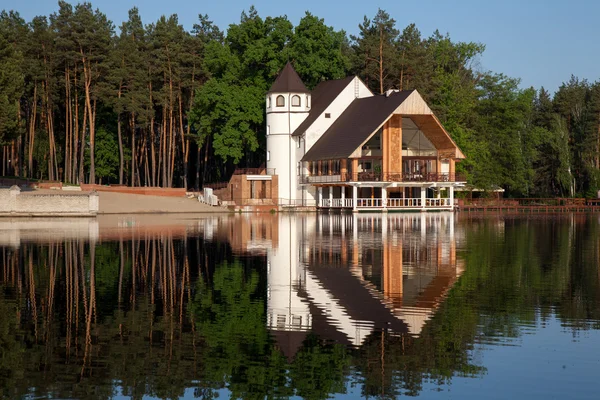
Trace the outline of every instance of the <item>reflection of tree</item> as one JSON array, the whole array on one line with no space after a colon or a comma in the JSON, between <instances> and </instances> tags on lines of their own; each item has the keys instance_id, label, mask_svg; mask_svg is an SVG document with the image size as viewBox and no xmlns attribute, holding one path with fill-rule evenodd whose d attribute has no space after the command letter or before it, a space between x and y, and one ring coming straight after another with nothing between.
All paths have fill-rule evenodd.
<instances>
[{"instance_id":1,"label":"reflection of tree","mask_svg":"<svg viewBox=\"0 0 600 400\"><path fill-rule=\"evenodd\" d=\"M500 238L491 221L484 220L477 223L477 228L469 231L464 256L466 263L466 271L455 290L455 296L459 296L464 303L463 309L480 316L482 334L486 336L502 335L506 337L516 337L521 334L520 327L527 323L536 323L538 315L543 319L554 313L565 322L572 321L585 321L593 318L597 321L600 316L597 303L600 294L598 270L598 225L585 218L581 221L556 217L545 219L530 220L509 218L505 221L504 234Z\"/></svg>"},{"instance_id":2,"label":"reflection of tree","mask_svg":"<svg viewBox=\"0 0 600 400\"><path fill-rule=\"evenodd\" d=\"M319 399L328 398L331 394L347 392L345 386L351 362L351 356L345 347L339 344L328 343L324 342L314 335L309 335L304 341L302 349L298 352L289 368L289 377L295 394L306 399Z\"/></svg>"},{"instance_id":3,"label":"reflection of tree","mask_svg":"<svg viewBox=\"0 0 600 400\"><path fill-rule=\"evenodd\" d=\"M218 389L227 386L234 397L245 398L262 398L273 395L281 396L286 393L277 392L276 388L285 387L285 375L281 374L285 366L285 359L272 346L265 325L265 296L257 290L259 286L259 274L255 271L250 270L246 273L240 261L221 265L215 271L211 286L204 280L198 280L195 300L190 307L196 319L198 332L203 338L205 347L202 354L203 364L200 373L202 384L209 388Z\"/></svg>"}]
</instances>

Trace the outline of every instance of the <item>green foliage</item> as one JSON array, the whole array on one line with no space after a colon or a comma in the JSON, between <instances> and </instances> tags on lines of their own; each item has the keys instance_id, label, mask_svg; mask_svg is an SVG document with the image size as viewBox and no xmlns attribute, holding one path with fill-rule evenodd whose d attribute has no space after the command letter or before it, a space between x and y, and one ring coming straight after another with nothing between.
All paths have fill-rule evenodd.
<instances>
[{"instance_id":1,"label":"green foliage","mask_svg":"<svg viewBox=\"0 0 600 400\"><path fill-rule=\"evenodd\" d=\"M117 172L118 170L119 160L118 145L115 139L115 134L100 126L96 133L96 148L95 153L96 171L96 175L101 181L105 179L109 180L118 178Z\"/></svg>"},{"instance_id":2,"label":"green foliage","mask_svg":"<svg viewBox=\"0 0 600 400\"><path fill-rule=\"evenodd\" d=\"M332 27L326 26L324 21L306 11L306 14L295 28L289 46L289 58L294 61L294 68L302 78L304 83L309 89L314 87L321 81L344 78L349 68L349 60L347 56L348 46L346 35L344 31L335 31Z\"/></svg>"},{"instance_id":3,"label":"green foliage","mask_svg":"<svg viewBox=\"0 0 600 400\"><path fill-rule=\"evenodd\" d=\"M0 28L3 32L0 36L0 145L6 144L21 134L22 128L20 124L20 114L19 101L23 93L24 79L22 68L23 57L7 39L5 23L8 16L4 11L0 16Z\"/></svg>"}]
</instances>

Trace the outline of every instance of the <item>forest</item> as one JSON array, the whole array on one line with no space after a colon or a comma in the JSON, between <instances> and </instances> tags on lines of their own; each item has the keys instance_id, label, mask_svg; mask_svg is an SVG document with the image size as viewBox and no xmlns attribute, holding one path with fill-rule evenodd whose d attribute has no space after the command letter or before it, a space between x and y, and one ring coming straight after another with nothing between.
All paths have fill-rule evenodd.
<instances>
[{"instance_id":1,"label":"forest","mask_svg":"<svg viewBox=\"0 0 600 400\"><path fill-rule=\"evenodd\" d=\"M0 175L57 181L67 184L92 183L171 187L202 188L205 183L227 181L237 167L258 167L265 162L265 94L285 63L290 60L310 90L321 81L357 75L377 94L389 89L418 90L468 158L457 166L473 187L487 189L503 187L506 197L594 196L600 188L600 83L571 76L553 94L543 88L521 88L519 79L481 68L479 60L485 50L485 43L453 41L449 35L437 31L425 38L414 23L403 26L383 9L359 22L355 36L327 25L324 19L307 12L295 27L286 16L262 17L254 7L242 13L239 22L224 29L215 25L207 15L201 14L190 32L179 23L177 15L165 16L153 22L143 21L137 8L130 9L127 20L118 28L98 9L86 2L73 6L61 0L55 13L25 21L15 10L0 13Z\"/></svg>"}]
</instances>

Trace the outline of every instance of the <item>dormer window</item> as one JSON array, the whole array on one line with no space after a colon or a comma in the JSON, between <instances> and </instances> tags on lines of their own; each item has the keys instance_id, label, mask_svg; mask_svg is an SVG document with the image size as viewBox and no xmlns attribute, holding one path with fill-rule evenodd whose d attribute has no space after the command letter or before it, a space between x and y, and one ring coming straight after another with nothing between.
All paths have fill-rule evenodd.
<instances>
[{"instance_id":1,"label":"dormer window","mask_svg":"<svg viewBox=\"0 0 600 400\"><path fill-rule=\"evenodd\" d=\"M306 96L306 107L309 108L310 106L310 102L309 100L310 98L307 94Z\"/></svg>"},{"instance_id":2,"label":"dormer window","mask_svg":"<svg viewBox=\"0 0 600 400\"><path fill-rule=\"evenodd\" d=\"M278 95L276 99L276 106L279 107L284 107L285 105L285 99L283 95Z\"/></svg>"},{"instance_id":3,"label":"dormer window","mask_svg":"<svg viewBox=\"0 0 600 400\"><path fill-rule=\"evenodd\" d=\"M299 107L301 105L301 101L300 96L296 95L294 95L291 100L291 105L294 107Z\"/></svg>"}]
</instances>

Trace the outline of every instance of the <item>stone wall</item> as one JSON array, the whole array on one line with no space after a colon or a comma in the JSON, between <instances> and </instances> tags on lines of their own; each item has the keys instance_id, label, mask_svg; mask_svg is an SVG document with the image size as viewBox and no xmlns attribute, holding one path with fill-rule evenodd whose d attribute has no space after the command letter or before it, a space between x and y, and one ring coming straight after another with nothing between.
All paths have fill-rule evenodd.
<instances>
[{"instance_id":1,"label":"stone wall","mask_svg":"<svg viewBox=\"0 0 600 400\"><path fill-rule=\"evenodd\" d=\"M41 194L34 192L22 192L18 186L14 186L9 189L0 189L0 215L8 216L93 216L98 213L99 205L98 195L96 192L88 193L69 193Z\"/></svg>"}]
</instances>

